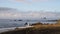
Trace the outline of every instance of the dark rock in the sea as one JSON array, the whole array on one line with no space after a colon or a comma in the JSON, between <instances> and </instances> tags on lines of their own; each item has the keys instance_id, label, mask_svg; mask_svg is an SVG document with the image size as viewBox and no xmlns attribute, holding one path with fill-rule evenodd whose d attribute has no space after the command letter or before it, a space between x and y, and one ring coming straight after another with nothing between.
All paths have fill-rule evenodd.
<instances>
[{"instance_id":1,"label":"dark rock in the sea","mask_svg":"<svg viewBox=\"0 0 60 34\"><path fill-rule=\"evenodd\" d=\"M37 23L31 24L34 25L43 25L43 24L39 22Z\"/></svg>"},{"instance_id":2,"label":"dark rock in the sea","mask_svg":"<svg viewBox=\"0 0 60 34\"><path fill-rule=\"evenodd\" d=\"M48 20L46 21L53 22L58 21L56 20Z\"/></svg>"},{"instance_id":3,"label":"dark rock in the sea","mask_svg":"<svg viewBox=\"0 0 60 34\"><path fill-rule=\"evenodd\" d=\"M17 21L21 21L23 20L19 20Z\"/></svg>"},{"instance_id":4,"label":"dark rock in the sea","mask_svg":"<svg viewBox=\"0 0 60 34\"><path fill-rule=\"evenodd\" d=\"M14 21L16 21L15 19Z\"/></svg>"},{"instance_id":5,"label":"dark rock in the sea","mask_svg":"<svg viewBox=\"0 0 60 34\"><path fill-rule=\"evenodd\" d=\"M16 21L23 21L21 20L13 20Z\"/></svg>"}]
</instances>

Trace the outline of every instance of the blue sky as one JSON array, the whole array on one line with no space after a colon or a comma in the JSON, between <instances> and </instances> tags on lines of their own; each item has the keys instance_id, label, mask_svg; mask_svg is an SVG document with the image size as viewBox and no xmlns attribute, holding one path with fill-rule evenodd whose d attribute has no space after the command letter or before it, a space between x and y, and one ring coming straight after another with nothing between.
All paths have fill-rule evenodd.
<instances>
[{"instance_id":1,"label":"blue sky","mask_svg":"<svg viewBox=\"0 0 60 34\"><path fill-rule=\"evenodd\" d=\"M4 10L5 8L5 10L0 11L0 19L8 19L6 18L10 19L14 18L13 19L19 18L17 19L21 18L26 19L24 18L31 19L37 19L45 17L50 18L60 18L60 12L59 14L60 10L60 0L0 0L0 10L2 6ZM14 8L12 9L11 9L8 11L9 8ZM13 10L16 9L20 11ZM58 13L55 13L56 11ZM54 13L52 13L53 11ZM22 13L22 11L23 11L23 12ZM43 11L43 12L42 13L42 11ZM44 14L44 12L45 12L45 13ZM50 13L49 14L49 12L50 12Z\"/></svg>"},{"instance_id":2,"label":"blue sky","mask_svg":"<svg viewBox=\"0 0 60 34\"><path fill-rule=\"evenodd\" d=\"M60 0L42 0L44 1L40 0L41 1L37 0L39 1L35 0L37 1L29 0L21 0L23 1L19 0L0 0L0 7L4 7L13 8L23 11L41 11L39 10L48 11L55 11L55 10L59 12L60 10Z\"/></svg>"}]
</instances>

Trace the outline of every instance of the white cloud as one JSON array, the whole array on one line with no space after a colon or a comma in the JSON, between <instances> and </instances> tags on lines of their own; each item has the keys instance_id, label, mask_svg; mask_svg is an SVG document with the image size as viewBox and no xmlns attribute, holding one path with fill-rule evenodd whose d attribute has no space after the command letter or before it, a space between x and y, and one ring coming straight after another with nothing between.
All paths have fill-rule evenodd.
<instances>
[{"instance_id":1,"label":"white cloud","mask_svg":"<svg viewBox=\"0 0 60 34\"><path fill-rule=\"evenodd\" d=\"M9 1L17 2L29 4L36 2L43 2L52 1L50 0L11 0Z\"/></svg>"},{"instance_id":2,"label":"white cloud","mask_svg":"<svg viewBox=\"0 0 60 34\"><path fill-rule=\"evenodd\" d=\"M59 16L60 13L55 13L47 12L36 12L38 11L34 12L36 11L30 12L18 12L18 11L13 9L9 9L9 10L4 8L4 11L3 8L0 12L0 18L35 18L48 17L58 17L56 18L60 17L60 14Z\"/></svg>"},{"instance_id":3,"label":"white cloud","mask_svg":"<svg viewBox=\"0 0 60 34\"><path fill-rule=\"evenodd\" d=\"M38 13L32 12L34 13L0 13L0 18L3 18L1 17L6 18L36 18L47 17L60 17L60 15L59 15L55 13ZM56 16L57 15L59 16Z\"/></svg>"}]
</instances>

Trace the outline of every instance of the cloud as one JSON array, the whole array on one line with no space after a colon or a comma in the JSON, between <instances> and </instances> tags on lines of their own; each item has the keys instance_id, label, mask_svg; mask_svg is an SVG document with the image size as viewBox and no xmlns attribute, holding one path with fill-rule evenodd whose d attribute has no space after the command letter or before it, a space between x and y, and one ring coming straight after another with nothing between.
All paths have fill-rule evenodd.
<instances>
[{"instance_id":1,"label":"cloud","mask_svg":"<svg viewBox=\"0 0 60 34\"><path fill-rule=\"evenodd\" d=\"M60 13L56 13L48 12L34 12L36 11L30 12L20 12L13 10L15 9L4 8L0 8L1 9L0 14L0 18L5 18L10 19L8 18L12 19L15 18L13 19L20 18L28 18L26 19L31 18L29 19L35 18L48 17L48 18L51 17L55 17L60 18ZM8 12L8 10L9 10L9 11Z\"/></svg>"},{"instance_id":2,"label":"cloud","mask_svg":"<svg viewBox=\"0 0 60 34\"><path fill-rule=\"evenodd\" d=\"M38 2L45 1L49 1L47 0L31 0L34 2Z\"/></svg>"},{"instance_id":3,"label":"cloud","mask_svg":"<svg viewBox=\"0 0 60 34\"><path fill-rule=\"evenodd\" d=\"M42 2L51 1L49 0L10 0L13 1L23 3L32 4L30 3L38 2Z\"/></svg>"},{"instance_id":4,"label":"cloud","mask_svg":"<svg viewBox=\"0 0 60 34\"><path fill-rule=\"evenodd\" d=\"M34 13L30 12L32 13L25 13L27 12L23 13L19 12L21 13L16 12L18 13L12 13L14 12L10 13L5 12L7 13L0 13L0 18L7 18L7 19L11 18L9 19L13 18L11 19L22 18L30 19L35 18L42 18L40 17L44 18L43 17L51 18L58 17L56 18L60 17L60 15L55 13L42 13L36 12L38 13L32 12Z\"/></svg>"},{"instance_id":5,"label":"cloud","mask_svg":"<svg viewBox=\"0 0 60 34\"><path fill-rule=\"evenodd\" d=\"M47 0L16 0L14 1L18 1L22 2L20 1L25 2L36 2L41 1L39 2L44 1L49 1Z\"/></svg>"}]
</instances>

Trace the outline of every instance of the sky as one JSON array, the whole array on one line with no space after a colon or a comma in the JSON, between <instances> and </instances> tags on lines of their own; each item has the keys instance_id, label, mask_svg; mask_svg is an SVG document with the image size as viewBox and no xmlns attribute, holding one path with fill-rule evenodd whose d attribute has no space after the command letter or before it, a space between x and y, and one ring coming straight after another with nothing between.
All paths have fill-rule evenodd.
<instances>
[{"instance_id":1,"label":"sky","mask_svg":"<svg viewBox=\"0 0 60 34\"><path fill-rule=\"evenodd\" d=\"M19 18L17 19L21 18L26 19L24 18L33 19L38 19L42 17L43 19L43 17L52 18L60 18L60 0L0 0L0 19L6 19L6 18L10 19L14 18L13 19Z\"/></svg>"},{"instance_id":2,"label":"sky","mask_svg":"<svg viewBox=\"0 0 60 34\"><path fill-rule=\"evenodd\" d=\"M0 0L0 7L5 7L14 8L21 11L58 11L59 13L60 9L60 0Z\"/></svg>"}]
</instances>

